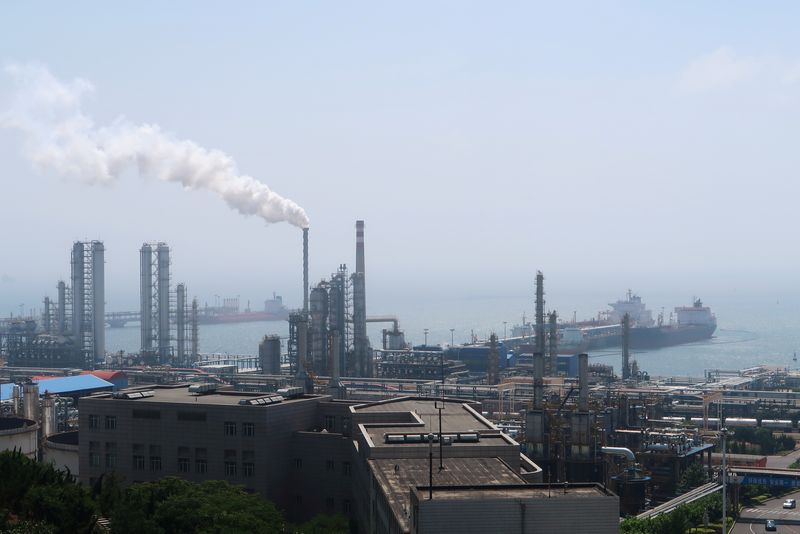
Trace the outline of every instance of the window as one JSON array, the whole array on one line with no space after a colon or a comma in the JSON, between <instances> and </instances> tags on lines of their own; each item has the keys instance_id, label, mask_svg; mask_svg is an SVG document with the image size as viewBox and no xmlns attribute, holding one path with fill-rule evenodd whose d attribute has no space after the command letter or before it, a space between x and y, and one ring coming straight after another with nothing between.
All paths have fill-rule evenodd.
<instances>
[{"instance_id":1,"label":"window","mask_svg":"<svg viewBox=\"0 0 800 534\"><path fill-rule=\"evenodd\" d=\"M342 433L346 435L349 435L350 429L350 418L348 417L343 417L342 420Z\"/></svg>"},{"instance_id":2,"label":"window","mask_svg":"<svg viewBox=\"0 0 800 534\"><path fill-rule=\"evenodd\" d=\"M348 461L346 461L342 463L342 469L343 475L348 476L352 475L351 474L351 463Z\"/></svg>"},{"instance_id":3,"label":"window","mask_svg":"<svg viewBox=\"0 0 800 534\"><path fill-rule=\"evenodd\" d=\"M246 437L252 437L256 434L255 433L254 423L249 423L245 422L247 423L242 423L242 435Z\"/></svg>"},{"instance_id":4,"label":"window","mask_svg":"<svg viewBox=\"0 0 800 534\"><path fill-rule=\"evenodd\" d=\"M105 416L105 429L108 430L115 430L117 421L116 420L116 416Z\"/></svg>"},{"instance_id":5,"label":"window","mask_svg":"<svg viewBox=\"0 0 800 534\"><path fill-rule=\"evenodd\" d=\"M332 433L335 429L335 416L331 415L325 415L324 418L324 428Z\"/></svg>"},{"instance_id":6,"label":"window","mask_svg":"<svg viewBox=\"0 0 800 534\"><path fill-rule=\"evenodd\" d=\"M330 512L334 511L335 504L334 499L331 497L327 497L326 500L326 509Z\"/></svg>"},{"instance_id":7,"label":"window","mask_svg":"<svg viewBox=\"0 0 800 534\"><path fill-rule=\"evenodd\" d=\"M295 468L299 469L302 468L302 459L300 458L295 458L294 460L294 464Z\"/></svg>"},{"instance_id":8,"label":"window","mask_svg":"<svg viewBox=\"0 0 800 534\"><path fill-rule=\"evenodd\" d=\"M237 465L235 461L225 461L224 464L225 476L231 477L235 477L237 472Z\"/></svg>"},{"instance_id":9,"label":"window","mask_svg":"<svg viewBox=\"0 0 800 534\"><path fill-rule=\"evenodd\" d=\"M105 443L105 462L106 468L112 469L116 467L117 450L116 443Z\"/></svg>"},{"instance_id":10,"label":"window","mask_svg":"<svg viewBox=\"0 0 800 534\"><path fill-rule=\"evenodd\" d=\"M150 445L149 449L150 455L150 471L159 471L162 469L161 452L161 447L158 445Z\"/></svg>"},{"instance_id":11,"label":"window","mask_svg":"<svg viewBox=\"0 0 800 534\"><path fill-rule=\"evenodd\" d=\"M196 459L195 462L195 472L199 474L203 474L207 473L207 460L205 459Z\"/></svg>"},{"instance_id":12,"label":"window","mask_svg":"<svg viewBox=\"0 0 800 534\"><path fill-rule=\"evenodd\" d=\"M153 471L160 471L162 466L161 461L161 457L159 456L151 456L150 459L150 470Z\"/></svg>"},{"instance_id":13,"label":"window","mask_svg":"<svg viewBox=\"0 0 800 534\"><path fill-rule=\"evenodd\" d=\"M190 470L190 459L187 457L179 457L178 460L178 471L184 473L188 473Z\"/></svg>"},{"instance_id":14,"label":"window","mask_svg":"<svg viewBox=\"0 0 800 534\"><path fill-rule=\"evenodd\" d=\"M242 472L244 477L253 477L254 475L255 468L254 467L254 463L252 462L243 462L242 465Z\"/></svg>"},{"instance_id":15,"label":"window","mask_svg":"<svg viewBox=\"0 0 800 534\"><path fill-rule=\"evenodd\" d=\"M224 435L227 436L236 436L236 423L234 422L225 422L224 425Z\"/></svg>"},{"instance_id":16,"label":"window","mask_svg":"<svg viewBox=\"0 0 800 534\"><path fill-rule=\"evenodd\" d=\"M132 457L132 466L134 470L143 471L145 468L145 459L143 455L139 454L134 454Z\"/></svg>"},{"instance_id":17,"label":"window","mask_svg":"<svg viewBox=\"0 0 800 534\"><path fill-rule=\"evenodd\" d=\"M326 463L326 471L333 471L335 468L335 464L333 460L327 460Z\"/></svg>"},{"instance_id":18,"label":"window","mask_svg":"<svg viewBox=\"0 0 800 534\"><path fill-rule=\"evenodd\" d=\"M302 495L296 494L295 497L295 504L300 505L302 505Z\"/></svg>"},{"instance_id":19,"label":"window","mask_svg":"<svg viewBox=\"0 0 800 534\"><path fill-rule=\"evenodd\" d=\"M100 424L99 423L99 417L98 415L90 414L89 417L88 421L88 425L90 429L95 429L99 428Z\"/></svg>"},{"instance_id":20,"label":"window","mask_svg":"<svg viewBox=\"0 0 800 534\"><path fill-rule=\"evenodd\" d=\"M351 504L350 500L345 499L342 503L342 510L343 514L347 515L350 514L351 510Z\"/></svg>"},{"instance_id":21,"label":"window","mask_svg":"<svg viewBox=\"0 0 800 534\"><path fill-rule=\"evenodd\" d=\"M89 465L92 467L100 467L101 463L100 448L100 442L90 441L89 444Z\"/></svg>"}]
</instances>

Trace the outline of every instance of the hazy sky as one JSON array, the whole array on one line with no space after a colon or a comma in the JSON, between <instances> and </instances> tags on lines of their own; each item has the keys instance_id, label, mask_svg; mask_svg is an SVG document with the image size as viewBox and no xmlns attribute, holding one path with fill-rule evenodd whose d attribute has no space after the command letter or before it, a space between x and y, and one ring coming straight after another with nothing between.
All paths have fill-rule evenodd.
<instances>
[{"instance_id":1,"label":"hazy sky","mask_svg":"<svg viewBox=\"0 0 800 534\"><path fill-rule=\"evenodd\" d=\"M159 125L164 132L228 154L242 171L305 208L311 222L311 279L318 280L343 263L354 264L354 220L366 219L368 296L386 312L391 299L419 295L527 295L537 268L547 275L551 291L590 290L610 302L631 286L645 294L658 288L676 291L675 304L686 303L690 294L792 286L800 266L797 237L800 83L799 4L792 2L401 2L168 2L4 2L0 8L0 62L18 64L39 63L64 82L80 77L94 85L82 108L100 127L118 120ZM212 192L191 191L128 170L115 184L90 186L73 177L36 171L23 154L24 137L15 129L0 129L0 219L3 235L0 257L0 314L37 305L69 271L69 248L75 239L103 239L106 246L107 310L134 309L138 301L138 249L143 241L166 241L173 247L173 276L203 301L224 294L259 300L278 290L292 306L300 303L301 231L287 223L271 224L234 212ZM0 74L0 114L11 105L14 88L7 74Z\"/></svg>"}]
</instances>

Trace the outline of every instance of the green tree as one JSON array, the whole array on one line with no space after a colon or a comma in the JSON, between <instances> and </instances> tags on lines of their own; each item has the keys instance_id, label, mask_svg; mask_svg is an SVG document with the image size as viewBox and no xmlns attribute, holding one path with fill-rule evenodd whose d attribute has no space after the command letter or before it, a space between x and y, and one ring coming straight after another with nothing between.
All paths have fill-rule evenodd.
<instances>
[{"instance_id":1,"label":"green tree","mask_svg":"<svg viewBox=\"0 0 800 534\"><path fill-rule=\"evenodd\" d=\"M707 482L708 478L704 466L699 462L693 462L683 473L676 488L678 493L684 493Z\"/></svg>"},{"instance_id":2,"label":"green tree","mask_svg":"<svg viewBox=\"0 0 800 534\"><path fill-rule=\"evenodd\" d=\"M296 530L298 534L347 534L350 532L349 523L346 517L338 515L317 515L309 521L303 524Z\"/></svg>"},{"instance_id":3,"label":"green tree","mask_svg":"<svg viewBox=\"0 0 800 534\"><path fill-rule=\"evenodd\" d=\"M172 477L168 477L155 482L136 484L126 489L122 498L116 505L111 514L112 529L115 534L151 534L171 533L178 534L245 533L249 532L270 533L279 533L285 530L285 522L281 514L272 503L222 481L208 481L198 484Z\"/></svg>"}]
</instances>

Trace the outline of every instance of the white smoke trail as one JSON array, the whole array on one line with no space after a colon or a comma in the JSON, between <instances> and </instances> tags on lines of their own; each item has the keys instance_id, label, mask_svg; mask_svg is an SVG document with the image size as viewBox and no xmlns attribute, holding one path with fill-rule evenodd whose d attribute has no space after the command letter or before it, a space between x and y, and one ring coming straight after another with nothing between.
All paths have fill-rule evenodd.
<instances>
[{"instance_id":1,"label":"white smoke trail","mask_svg":"<svg viewBox=\"0 0 800 534\"><path fill-rule=\"evenodd\" d=\"M151 175L163 181L176 182L188 189L204 189L216 193L232 208L245 215L255 215L270 223L285 221L302 228L308 227L309 220L304 210L294 202L271 191L266 185L250 176L240 174L233 159L222 151L204 148L189 140L180 140L163 131L155 124L135 125L121 117L106 127L98 127L81 109L81 98L94 90L90 82L79 78L66 83L53 76L43 65L8 65L5 70L15 83L17 90L11 108L0 115L0 126L18 130L25 135L24 151L37 170L54 170L59 174L76 176L90 183L112 183L127 167L136 166L141 174Z\"/></svg>"}]
</instances>

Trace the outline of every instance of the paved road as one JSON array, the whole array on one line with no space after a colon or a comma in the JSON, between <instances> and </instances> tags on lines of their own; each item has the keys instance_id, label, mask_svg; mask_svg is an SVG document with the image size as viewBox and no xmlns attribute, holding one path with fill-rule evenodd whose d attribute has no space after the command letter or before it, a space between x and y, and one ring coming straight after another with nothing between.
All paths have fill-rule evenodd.
<instances>
[{"instance_id":1,"label":"paved road","mask_svg":"<svg viewBox=\"0 0 800 534\"><path fill-rule=\"evenodd\" d=\"M783 501L787 498L793 498L800 502L800 490L787 496L767 501L762 505L743 509L740 519L736 526L731 532L735 534L755 534L765 532L765 523L767 519L772 519L776 520L778 525L777 532L785 534L800 534L800 508L783 510L782 505ZM783 524L784 521L790 521L794 524Z\"/></svg>"},{"instance_id":2,"label":"paved road","mask_svg":"<svg viewBox=\"0 0 800 534\"><path fill-rule=\"evenodd\" d=\"M800 448L784 456L767 456L767 468L788 468L789 464L790 464L796 460L800 459Z\"/></svg>"}]
</instances>

